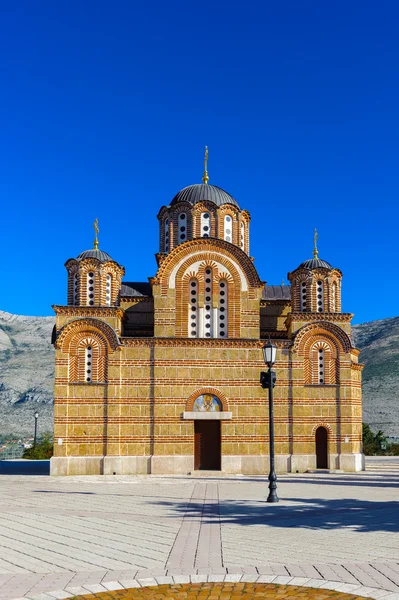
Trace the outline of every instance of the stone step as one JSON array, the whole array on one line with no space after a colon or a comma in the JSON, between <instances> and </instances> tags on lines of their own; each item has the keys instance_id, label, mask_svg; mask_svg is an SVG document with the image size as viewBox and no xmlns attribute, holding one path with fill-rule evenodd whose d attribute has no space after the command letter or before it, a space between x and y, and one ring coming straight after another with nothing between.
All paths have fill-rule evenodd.
<instances>
[{"instance_id":1,"label":"stone step","mask_svg":"<svg viewBox=\"0 0 399 600\"><path fill-rule=\"evenodd\" d=\"M226 477L230 475L231 476L232 475L224 472L225 471L217 470L194 470L188 474L192 476L193 477Z\"/></svg>"},{"instance_id":2,"label":"stone step","mask_svg":"<svg viewBox=\"0 0 399 600\"><path fill-rule=\"evenodd\" d=\"M314 474L326 474L330 473L334 474L335 473L337 474L344 473L344 471L339 469L317 469L311 470L313 469L309 469L305 472L307 473Z\"/></svg>"}]
</instances>

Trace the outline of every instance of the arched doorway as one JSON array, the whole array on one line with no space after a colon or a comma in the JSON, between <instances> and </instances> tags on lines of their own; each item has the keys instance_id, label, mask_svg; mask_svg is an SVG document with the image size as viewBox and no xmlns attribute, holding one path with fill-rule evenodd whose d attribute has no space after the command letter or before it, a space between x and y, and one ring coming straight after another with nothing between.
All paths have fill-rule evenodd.
<instances>
[{"instance_id":1,"label":"arched doorway","mask_svg":"<svg viewBox=\"0 0 399 600\"><path fill-rule=\"evenodd\" d=\"M214 413L220 413L222 409L222 404L218 398L211 394L203 394L195 400L193 408L194 412L203 414L203 418L196 419L194 423L194 470L221 470L221 423L220 419L212 419L213 414L216 418L218 416Z\"/></svg>"},{"instance_id":2,"label":"arched doorway","mask_svg":"<svg viewBox=\"0 0 399 600\"><path fill-rule=\"evenodd\" d=\"M316 468L321 469L328 469L328 432L326 428L322 426L317 428L315 436L316 448Z\"/></svg>"}]
</instances>

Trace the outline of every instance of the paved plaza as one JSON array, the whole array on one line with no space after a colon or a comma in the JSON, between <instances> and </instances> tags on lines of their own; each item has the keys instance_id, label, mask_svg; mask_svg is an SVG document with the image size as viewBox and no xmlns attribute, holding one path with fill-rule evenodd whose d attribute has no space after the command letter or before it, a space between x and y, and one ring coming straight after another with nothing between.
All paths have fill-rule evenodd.
<instances>
[{"instance_id":1,"label":"paved plaza","mask_svg":"<svg viewBox=\"0 0 399 600\"><path fill-rule=\"evenodd\" d=\"M280 504L266 504L267 479L258 477L197 478L193 477L131 477L127 476L54 478L37 476L1 476L0 553L0 600L26 597L35 600L51 600L110 590L157 585L209 582L276 583L329 589L375 598L399 599L399 460L368 460L366 472L357 474L292 474L280 476L278 484Z\"/></svg>"}]
</instances>

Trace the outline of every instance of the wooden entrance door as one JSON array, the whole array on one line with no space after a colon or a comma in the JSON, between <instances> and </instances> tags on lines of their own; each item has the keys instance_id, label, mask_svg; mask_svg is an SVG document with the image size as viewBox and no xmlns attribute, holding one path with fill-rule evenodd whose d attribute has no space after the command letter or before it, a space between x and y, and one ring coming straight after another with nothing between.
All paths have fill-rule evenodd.
<instances>
[{"instance_id":1,"label":"wooden entrance door","mask_svg":"<svg viewBox=\"0 0 399 600\"><path fill-rule=\"evenodd\" d=\"M220 421L206 420L195 420L194 423L195 428L194 459L194 466L195 470L221 470L221 434Z\"/></svg>"},{"instance_id":2,"label":"wooden entrance door","mask_svg":"<svg viewBox=\"0 0 399 600\"><path fill-rule=\"evenodd\" d=\"M324 469L328 469L328 433L325 427L319 427L316 431L316 468Z\"/></svg>"}]
</instances>

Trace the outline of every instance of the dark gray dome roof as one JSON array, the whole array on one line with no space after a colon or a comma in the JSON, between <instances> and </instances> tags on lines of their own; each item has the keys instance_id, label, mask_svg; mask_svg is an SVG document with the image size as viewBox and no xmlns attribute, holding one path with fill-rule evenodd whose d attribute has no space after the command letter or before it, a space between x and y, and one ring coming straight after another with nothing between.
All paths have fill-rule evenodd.
<instances>
[{"instance_id":1,"label":"dark gray dome roof","mask_svg":"<svg viewBox=\"0 0 399 600\"><path fill-rule=\"evenodd\" d=\"M101 250L91 249L92 250L87 250L81 253L77 258L78 261L88 258L94 258L98 260L103 263L113 260L110 255L105 252Z\"/></svg>"},{"instance_id":2,"label":"dark gray dome roof","mask_svg":"<svg viewBox=\"0 0 399 600\"><path fill-rule=\"evenodd\" d=\"M216 186L208 184L196 184L183 188L173 199L170 205L174 205L179 202L186 201L193 205L202 201L210 201L219 206L226 204L233 204L239 208L237 201L232 196L222 189Z\"/></svg>"},{"instance_id":3,"label":"dark gray dome roof","mask_svg":"<svg viewBox=\"0 0 399 600\"><path fill-rule=\"evenodd\" d=\"M313 258L308 260L307 260L300 264L298 268L305 268L311 270L319 268L332 269L333 267L327 262L318 258Z\"/></svg>"}]
</instances>

